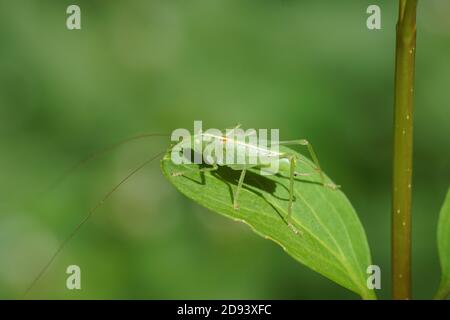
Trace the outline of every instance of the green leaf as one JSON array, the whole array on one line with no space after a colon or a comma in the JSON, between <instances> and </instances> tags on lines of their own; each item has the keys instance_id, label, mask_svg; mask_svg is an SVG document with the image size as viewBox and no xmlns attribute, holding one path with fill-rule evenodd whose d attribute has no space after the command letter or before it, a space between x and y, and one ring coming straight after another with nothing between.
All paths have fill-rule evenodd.
<instances>
[{"instance_id":1,"label":"green leaf","mask_svg":"<svg viewBox=\"0 0 450 320\"><path fill-rule=\"evenodd\" d=\"M232 204L233 195L240 173L228 167L221 167L215 172L198 172L199 165L173 165L168 152L161 161L161 168L166 178L183 194L206 208L232 219L246 223L258 234L277 243L290 255L299 262L366 299L376 299L375 293L366 286L366 271L371 262L370 253L364 230L352 205L341 190L334 190L323 186L320 182L320 177L309 159L290 149L284 147L280 150L295 154L299 157L296 172L311 173L311 176L296 178L295 185L295 199L293 209L293 217L296 228L300 231L297 235L286 223L288 200L288 177L278 175L266 176L260 175L258 169L250 169L245 178L245 185L239 197L240 210L234 210ZM172 172L184 172L182 176L172 176Z\"/></svg>"},{"instance_id":2,"label":"green leaf","mask_svg":"<svg viewBox=\"0 0 450 320\"><path fill-rule=\"evenodd\" d=\"M441 210L438 225L438 229L437 236L438 246L441 268L441 281L440 286L436 294L435 299L446 299L450 292L450 188L449 188Z\"/></svg>"}]
</instances>

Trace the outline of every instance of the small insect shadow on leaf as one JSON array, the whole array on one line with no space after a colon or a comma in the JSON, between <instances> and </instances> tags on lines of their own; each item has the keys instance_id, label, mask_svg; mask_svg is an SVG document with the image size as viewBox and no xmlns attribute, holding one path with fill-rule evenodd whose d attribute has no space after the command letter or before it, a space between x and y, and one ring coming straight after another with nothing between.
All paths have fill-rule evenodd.
<instances>
[{"instance_id":1,"label":"small insect shadow on leaf","mask_svg":"<svg viewBox=\"0 0 450 320\"><path fill-rule=\"evenodd\" d=\"M253 187L257 189L262 190L270 194L276 198L280 200L288 200L288 197L282 197L277 195L276 191L277 185L283 189L287 192L289 192L288 186L280 182L270 178L272 175L265 176L257 173L247 169L247 171L244 182L244 187ZM241 171L232 169L224 166L225 167L220 167L215 171L212 174L217 177L222 179L230 183L237 185L240 177ZM295 182L300 183L313 184L322 185L321 183L296 177L294 179ZM289 180L289 177L279 174L275 176Z\"/></svg>"},{"instance_id":2,"label":"small insect shadow on leaf","mask_svg":"<svg viewBox=\"0 0 450 320\"><path fill-rule=\"evenodd\" d=\"M247 170L244 182L244 187L253 187L264 191L271 194L275 193L276 187L276 182L264 176L258 174L249 170ZM221 166L214 172L212 174L217 177L220 178L229 183L237 185L242 171L240 170L234 170L230 168L225 166Z\"/></svg>"},{"instance_id":3,"label":"small insect shadow on leaf","mask_svg":"<svg viewBox=\"0 0 450 320\"><path fill-rule=\"evenodd\" d=\"M284 198L277 195L276 192L277 184L284 188L288 193L288 188L282 184L269 178L269 176L263 176L251 171L247 171L245 179L243 188L247 189L263 199L273 208L283 222L288 226L288 223L286 219L276 206L274 206L271 202L267 200L262 191L264 191L270 194L274 197L280 200L289 201L288 197ZM219 167L218 170L214 171L212 175L225 181L228 187L231 199L233 196L233 190L231 186L233 184L237 184L239 180L241 172L240 170L234 170L228 167Z\"/></svg>"}]
</instances>

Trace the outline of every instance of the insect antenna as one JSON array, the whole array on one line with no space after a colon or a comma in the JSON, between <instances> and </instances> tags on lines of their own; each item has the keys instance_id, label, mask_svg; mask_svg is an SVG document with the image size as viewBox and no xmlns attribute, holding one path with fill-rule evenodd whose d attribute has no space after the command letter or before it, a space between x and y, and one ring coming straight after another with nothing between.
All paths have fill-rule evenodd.
<instances>
[{"instance_id":1,"label":"insect antenna","mask_svg":"<svg viewBox=\"0 0 450 320\"><path fill-rule=\"evenodd\" d=\"M64 240L48 261L43 267L26 290L23 296L25 298L48 269L60 253L70 241L77 233L89 219L90 219L97 209L101 207L104 203L114 192L134 175L143 168L151 162L156 159L163 155L166 151L163 151L152 157L144 162L132 171L117 184L107 193L104 196L88 213L86 216L73 230Z\"/></svg>"},{"instance_id":2,"label":"insect antenna","mask_svg":"<svg viewBox=\"0 0 450 320\"><path fill-rule=\"evenodd\" d=\"M157 133L145 133L129 137L124 139L102 148L90 154L83 159L79 161L60 175L55 181L48 186L44 193L47 193L51 191L69 176L77 169L81 166L94 159L112 150L129 142L146 138L153 137L169 137L169 134Z\"/></svg>"}]
</instances>

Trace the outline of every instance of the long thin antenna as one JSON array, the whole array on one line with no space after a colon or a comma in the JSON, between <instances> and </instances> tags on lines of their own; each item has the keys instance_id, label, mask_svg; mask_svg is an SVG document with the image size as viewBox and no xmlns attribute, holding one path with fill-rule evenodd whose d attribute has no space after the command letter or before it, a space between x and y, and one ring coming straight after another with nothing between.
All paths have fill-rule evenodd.
<instances>
[{"instance_id":1,"label":"long thin antenna","mask_svg":"<svg viewBox=\"0 0 450 320\"><path fill-rule=\"evenodd\" d=\"M138 135L127 138L124 139L105 147L94 152L78 162L68 169L51 184L44 192L45 193L50 191L58 185L79 167L84 164L92 160L105 153L118 147L131 141L151 137L166 137L170 134L154 133L144 133Z\"/></svg>"},{"instance_id":2,"label":"long thin antenna","mask_svg":"<svg viewBox=\"0 0 450 320\"><path fill-rule=\"evenodd\" d=\"M92 216L95 211L104 204L105 201L123 184L144 167L151 162L161 156L165 152L161 152L146 161L136 168L124 178L112 189L91 209L87 215L73 230L66 239L62 242L58 248L47 263L41 270L30 285L25 292L23 297L25 298L31 290L48 269L53 262L59 254L82 227Z\"/></svg>"}]
</instances>

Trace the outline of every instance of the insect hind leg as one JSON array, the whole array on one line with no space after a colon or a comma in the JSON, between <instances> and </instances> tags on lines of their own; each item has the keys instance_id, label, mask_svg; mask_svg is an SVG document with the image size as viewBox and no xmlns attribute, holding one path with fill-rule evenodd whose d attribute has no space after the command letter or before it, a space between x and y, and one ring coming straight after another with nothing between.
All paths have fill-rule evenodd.
<instances>
[{"instance_id":1,"label":"insect hind leg","mask_svg":"<svg viewBox=\"0 0 450 320\"><path fill-rule=\"evenodd\" d=\"M300 159L297 160L302 161L310 166L316 171L319 173L322 185L329 188L334 189L334 190L340 188L340 186L333 183L328 183L325 181L325 177L320 165L318 158L312 146L307 139L300 139L296 140L281 141L277 144L282 145L297 145L306 146L311 157L316 167L315 168L311 166L309 162L304 161ZM309 174L294 173L297 175L307 175Z\"/></svg>"},{"instance_id":2,"label":"insect hind leg","mask_svg":"<svg viewBox=\"0 0 450 320\"><path fill-rule=\"evenodd\" d=\"M294 196L294 187L295 179L294 181L297 158L295 155L289 154L285 154L280 157L288 159L290 168L289 169L289 190L288 188L289 193L288 212L286 220L288 227L296 234L301 234L301 231L294 226L292 215Z\"/></svg>"},{"instance_id":3,"label":"insect hind leg","mask_svg":"<svg viewBox=\"0 0 450 320\"><path fill-rule=\"evenodd\" d=\"M245 167L241 172L237 188L233 195L233 206L234 210L239 210L239 206L238 201L239 194L242 188L243 183L245 178L246 172L247 169Z\"/></svg>"}]
</instances>

